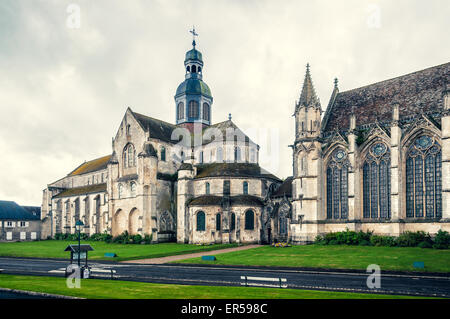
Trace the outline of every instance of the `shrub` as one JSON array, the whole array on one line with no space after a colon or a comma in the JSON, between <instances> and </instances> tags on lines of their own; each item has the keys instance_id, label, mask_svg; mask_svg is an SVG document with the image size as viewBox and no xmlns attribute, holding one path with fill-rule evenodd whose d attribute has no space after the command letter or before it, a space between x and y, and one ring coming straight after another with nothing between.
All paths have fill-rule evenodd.
<instances>
[{"instance_id":1,"label":"shrub","mask_svg":"<svg viewBox=\"0 0 450 319\"><path fill-rule=\"evenodd\" d=\"M361 246L371 246L371 242L367 240L364 239L360 241L358 245Z\"/></svg>"},{"instance_id":2,"label":"shrub","mask_svg":"<svg viewBox=\"0 0 450 319\"><path fill-rule=\"evenodd\" d=\"M429 234L422 231L413 232L409 231L402 233L399 237L387 236L373 235L373 232L356 232L347 230L346 231L326 234L317 236L314 243L321 245L340 245L338 244L369 246L367 245L392 247L396 246L401 247L420 247L425 248L448 249L450 246L450 234L445 231L439 230L435 237L434 242Z\"/></svg>"},{"instance_id":3,"label":"shrub","mask_svg":"<svg viewBox=\"0 0 450 319\"><path fill-rule=\"evenodd\" d=\"M403 233L397 238L397 245L401 247L417 247L420 243L425 241L426 242L432 243L431 237L429 234L422 231L414 232L407 231Z\"/></svg>"},{"instance_id":4,"label":"shrub","mask_svg":"<svg viewBox=\"0 0 450 319\"><path fill-rule=\"evenodd\" d=\"M446 231L439 230L434 239L435 244L434 242L433 248L440 249L448 249L450 246L450 234Z\"/></svg>"},{"instance_id":5,"label":"shrub","mask_svg":"<svg viewBox=\"0 0 450 319\"><path fill-rule=\"evenodd\" d=\"M347 229L346 231L334 233L329 233L324 235L317 238L320 244L331 244L331 242L339 244L352 245L359 245L363 241L370 241L372 234L371 232L364 232L360 231L360 232L351 231Z\"/></svg>"},{"instance_id":6,"label":"shrub","mask_svg":"<svg viewBox=\"0 0 450 319\"><path fill-rule=\"evenodd\" d=\"M419 243L418 246L418 247L423 248L433 248L433 245L429 242L427 241L423 241Z\"/></svg>"},{"instance_id":7,"label":"shrub","mask_svg":"<svg viewBox=\"0 0 450 319\"><path fill-rule=\"evenodd\" d=\"M130 237L128 233L128 231L124 231L123 233L113 238L112 242L114 243L123 244L128 244L130 241Z\"/></svg>"},{"instance_id":8,"label":"shrub","mask_svg":"<svg viewBox=\"0 0 450 319\"><path fill-rule=\"evenodd\" d=\"M142 242L146 244L151 244L152 240L152 233L151 235L145 234Z\"/></svg>"},{"instance_id":9,"label":"shrub","mask_svg":"<svg viewBox=\"0 0 450 319\"><path fill-rule=\"evenodd\" d=\"M137 234L138 235L132 235L131 238L131 243L135 244L139 244L141 243L143 239L141 235Z\"/></svg>"},{"instance_id":10,"label":"shrub","mask_svg":"<svg viewBox=\"0 0 450 319\"><path fill-rule=\"evenodd\" d=\"M104 233L97 233L93 234L90 238L90 240L97 241L102 241L108 243L110 243L112 240L112 236L105 231Z\"/></svg>"},{"instance_id":11,"label":"shrub","mask_svg":"<svg viewBox=\"0 0 450 319\"><path fill-rule=\"evenodd\" d=\"M372 235L370 239L371 244L375 246L383 246L392 247L396 246L396 238L391 236L386 236Z\"/></svg>"}]
</instances>

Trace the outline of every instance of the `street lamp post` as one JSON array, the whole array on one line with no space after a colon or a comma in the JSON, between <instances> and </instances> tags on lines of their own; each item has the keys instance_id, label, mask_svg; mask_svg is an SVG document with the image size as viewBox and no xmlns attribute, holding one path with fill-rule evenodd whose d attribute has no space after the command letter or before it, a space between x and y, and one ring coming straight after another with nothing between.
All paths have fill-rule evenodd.
<instances>
[{"instance_id":1,"label":"street lamp post","mask_svg":"<svg viewBox=\"0 0 450 319\"><path fill-rule=\"evenodd\" d=\"M81 245L80 243L81 239L80 237L81 227L84 226L83 222L80 220L78 220L75 225L76 230L78 233L78 266L80 269L80 261Z\"/></svg>"}]
</instances>

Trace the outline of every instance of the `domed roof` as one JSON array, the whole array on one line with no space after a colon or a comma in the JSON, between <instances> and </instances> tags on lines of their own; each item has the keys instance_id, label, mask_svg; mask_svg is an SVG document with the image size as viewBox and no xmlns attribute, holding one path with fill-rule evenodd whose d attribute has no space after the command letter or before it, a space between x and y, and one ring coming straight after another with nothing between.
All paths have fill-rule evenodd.
<instances>
[{"instance_id":1,"label":"domed roof","mask_svg":"<svg viewBox=\"0 0 450 319\"><path fill-rule=\"evenodd\" d=\"M202 61L202 53L194 48L187 52L186 51L185 62L189 60L197 60Z\"/></svg>"},{"instance_id":2,"label":"domed roof","mask_svg":"<svg viewBox=\"0 0 450 319\"><path fill-rule=\"evenodd\" d=\"M208 97L212 97L210 89L206 83L205 83L201 80L197 78L191 78L187 79L178 86L175 97L176 97L183 94L200 94Z\"/></svg>"}]
</instances>

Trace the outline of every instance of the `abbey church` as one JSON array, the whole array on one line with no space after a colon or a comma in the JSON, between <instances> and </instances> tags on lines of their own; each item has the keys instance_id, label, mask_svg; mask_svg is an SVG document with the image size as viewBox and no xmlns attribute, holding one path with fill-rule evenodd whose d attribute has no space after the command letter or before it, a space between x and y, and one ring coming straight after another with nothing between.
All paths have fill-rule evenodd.
<instances>
[{"instance_id":1,"label":"abbey church","mask_svg":"<svg viewBox=\"0 0 450 319\"><path fill-rule=\"evenodd\" d=\"M82 220L86 234L107 233L116 236L126 231L131 234L150 235L153 242L176 241L180 243L269 243L280 241L298 244L312 242L318 234L347 229L396 236L405 231L422 230L434 235L439 229L450 230L450 63L340 93L336 79L325 113L315 91L308 64L302 89L295 107L295 135L290 142L293 150L293 175L282 181L259 165L259 146L233 123L231 116L224 122L213 123L213 96L209 87L203 80L204 59L194 40L192 49L186 53L184 63L185 79L176 89L174 98L175 122L169 123L127 109L112 140L111 153L81 164L60 179L47 185L43 192L41 215L43 226L42 239L60 233L75 233L75 222Z\"/></svg>"}]
</instances>

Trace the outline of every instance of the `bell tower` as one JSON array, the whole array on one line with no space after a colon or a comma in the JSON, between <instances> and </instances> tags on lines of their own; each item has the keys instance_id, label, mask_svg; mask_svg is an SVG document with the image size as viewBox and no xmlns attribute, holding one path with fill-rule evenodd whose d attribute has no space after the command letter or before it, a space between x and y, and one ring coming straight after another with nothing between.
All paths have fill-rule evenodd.
<instances>
[{"instance_id":1,"label":"bell tower","mask_svg":"<svg viewBox=\"0 0 450 319\"><path fill-rule=\"evenodd\" d=\"M201 52L196 49L196 42L195 37L198 36L194 28L190 31L193 36L193 40L192 44L193 48L186 53L184 62L185 70L185 79L178 87L175 96L174 96L176 108L176 124L189 129L192 131L194 124L200 124L203 126L209 126L211 123L211 108L213 101L211 92L207 84L202 80L203 76L203 67L204 65Z\"/></svg>"}]
</instances>

